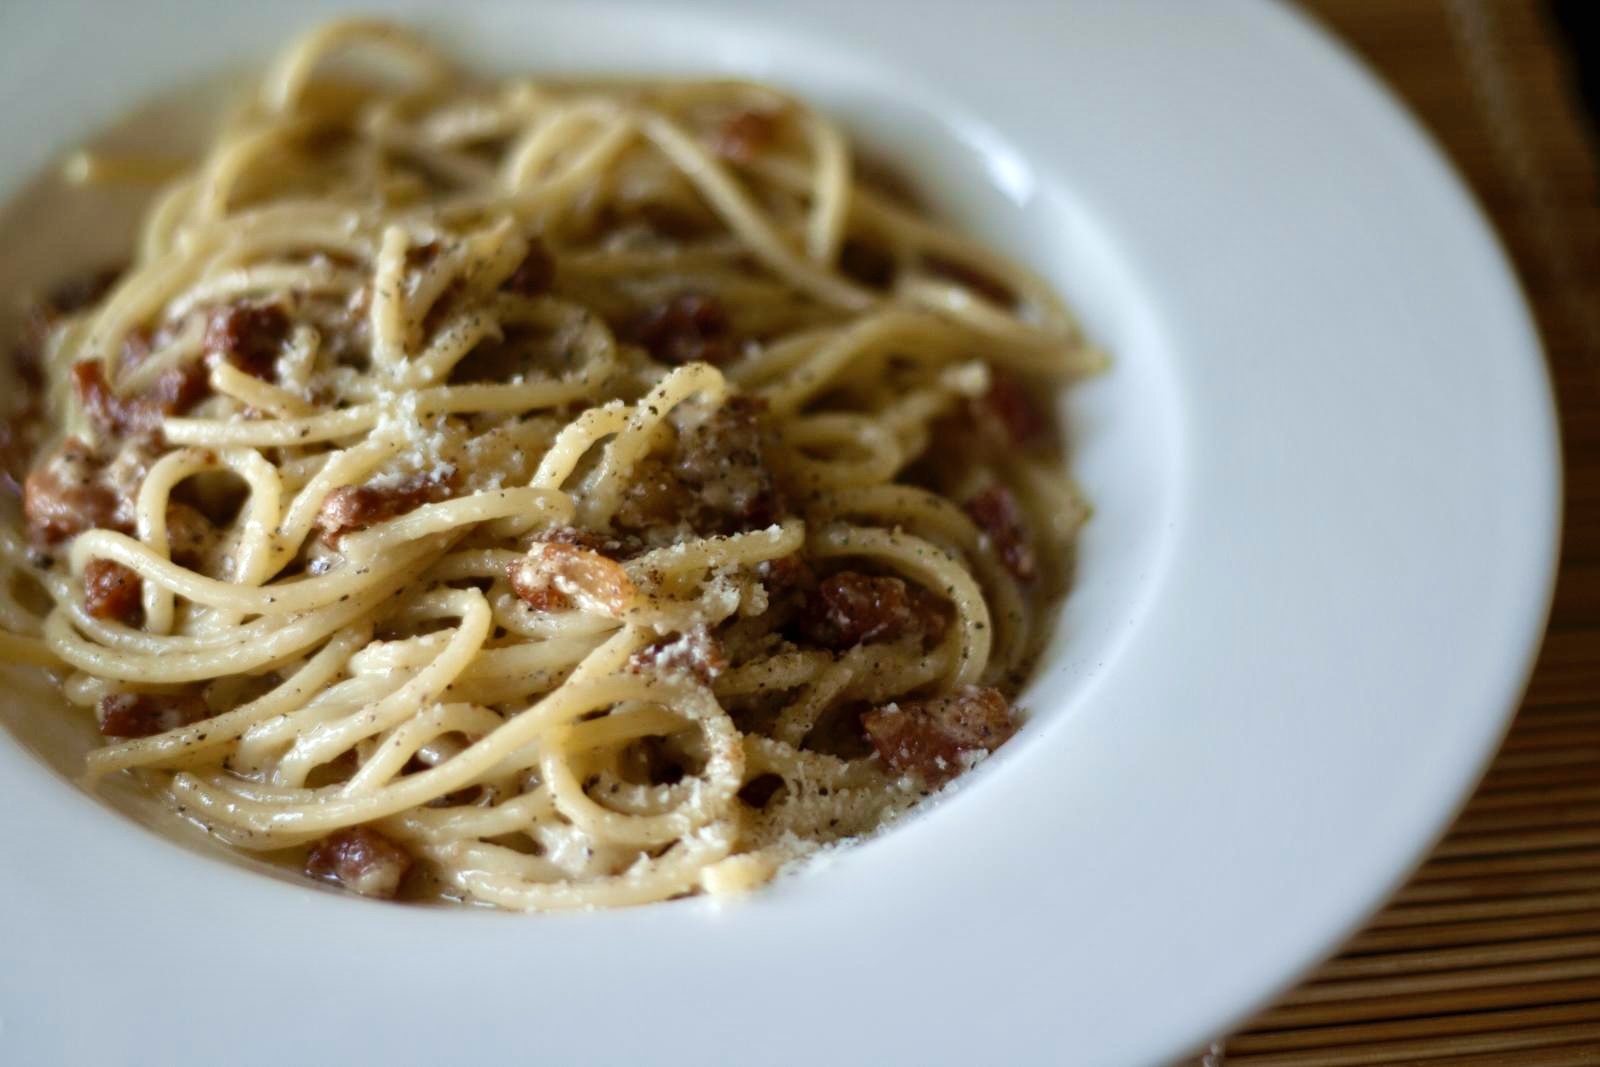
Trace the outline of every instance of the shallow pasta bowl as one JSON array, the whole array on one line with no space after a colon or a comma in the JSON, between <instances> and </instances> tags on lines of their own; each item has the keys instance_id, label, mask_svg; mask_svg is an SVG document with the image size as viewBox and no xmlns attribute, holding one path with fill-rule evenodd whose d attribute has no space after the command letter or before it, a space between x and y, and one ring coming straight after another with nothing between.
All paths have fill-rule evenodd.
<instances>
[{"instance_id":1,"label":"shallow pasta bowl","mask_svg":"<svg viewBox=\"0 0 1600 1067\"><path fill-rule=\"evenodd\" d=\"M1265 3L882 5L816 0L794 9L702 0L671 5L392 5L469 59L530 70L728 71L785 83L842 117L969 229L1009 249L1060 285L1114 365L1070 399L1074 469L1094 506L1062 624L1024 703L1033 714L1022 734L949 795L877 839L748 898L559 917L375 906L229 865L146 830L72 787L78 740L37 711L51 696L37 684L9 690L0 745L0 1060L167 1062L182 1019L184 1047L226 1049L235 1061L468 1059L515 1054L550 1060L986 1061L1027 1058L1087 1064L1156 1064L1234 1022L1324 954L1392 888L1444 827L1491 754L1524 681L1548 604L1558 522L1558 465L1549 388L1529 318L1493 236L1443 162L1372 80L1294 14ZM312 3L226 8L176 0L130 8L108 3L13 6L0 15L0 121L0 187L7 191L143 96L250 60L325 12ZM66 265L78 235L47 213L0 257L4 284Z\"/></svg>"}]
</instances>

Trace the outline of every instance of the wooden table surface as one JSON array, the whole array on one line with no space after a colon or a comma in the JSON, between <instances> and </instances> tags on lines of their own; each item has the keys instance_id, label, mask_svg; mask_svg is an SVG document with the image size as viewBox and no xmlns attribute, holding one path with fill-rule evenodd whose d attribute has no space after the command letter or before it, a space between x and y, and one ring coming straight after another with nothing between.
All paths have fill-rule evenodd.
<instances>
[{"instance_id":1,"label":"wooden table surface","mask_svg":"<svg viewBox=\"0 0 1600 1067\"><path fill-rule=\"evenodd\" d=\"M1466 812L1417 875L1340 955L1225 1043L1228 1067L1426 1064L1436 1067L1600 1065L1600 343L1600 198L1595 151L1578 102L1565 40L1535 0L1304 0L1304 6L1366 59L1422 120L1468 180L1512 255L1538 319L1557 389L1566 466L1564 544L1550 628L1529 690L1509 738Z\"/></svg>"}]
</instances>

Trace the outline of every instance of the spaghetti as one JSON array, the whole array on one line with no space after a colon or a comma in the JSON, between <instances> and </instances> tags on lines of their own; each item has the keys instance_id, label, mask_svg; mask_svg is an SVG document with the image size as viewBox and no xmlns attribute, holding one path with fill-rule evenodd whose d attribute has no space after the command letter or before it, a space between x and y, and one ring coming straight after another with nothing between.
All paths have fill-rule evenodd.
<instances>
[{"instance_id":1,"label":"spaghetti","mask_svg":"<svg viewBox=\"0 0 1600 1067\"><path fill-rule=\"evenodd\" d=\"M348 20L314 30L281 56L201 161L172 178L158 162L77 157L71 171L84 182L162 178L129 269L58 292L34 315L12 445L31 454L18 528L5 530L0 644L13 660L56 670L69 703L92 710L106 744L88 753L88 780L134 773L226 844L283 859L368 896L444 897L528 910L612 905L752 887L815 847L871 832L1004 741L1085 511L1066 479L1055 424L1037 397L1097 364L1057 297L1025 271L936 223L884 172L857 164L840 129L774 88L737 82L543 84L470 80L411 34L386 24Z\"/></svg>"}]
</instances>

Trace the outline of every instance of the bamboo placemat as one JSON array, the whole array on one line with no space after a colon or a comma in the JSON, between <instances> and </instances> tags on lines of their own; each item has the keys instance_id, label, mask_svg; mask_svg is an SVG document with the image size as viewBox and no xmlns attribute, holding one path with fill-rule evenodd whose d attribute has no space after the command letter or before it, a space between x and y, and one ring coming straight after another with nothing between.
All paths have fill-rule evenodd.
<instances>
[{"instance_id":1,"label":"bamboo placemat","mask_svg":"<svg viewBox=\"0 0 1600 1067\"><path fill-rule=\"evenodd\" d=\"M1571 1067L1600 1065L1600 382L1600 183L1560 37L1542 5L1530 0L1304 0L1311 13L1350 43L1406 101L1464 173L1511 251L1538 319L1557 386L1567 470L1564 548L1550 629L1526 700L1503 749L1465 813L1418 874L1340 955L1225 1043L1228 1067L1323 1067L1425 1063L1433 1067Z\"/></svg>"}]
</instances>

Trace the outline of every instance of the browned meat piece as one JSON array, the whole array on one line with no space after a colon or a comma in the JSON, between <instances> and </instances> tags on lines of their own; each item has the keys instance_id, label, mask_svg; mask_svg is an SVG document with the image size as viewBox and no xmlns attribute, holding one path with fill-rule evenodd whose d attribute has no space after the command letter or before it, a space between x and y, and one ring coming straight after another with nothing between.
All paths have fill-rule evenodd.
<instances>
[{"instance_id":1,"label":"browned meat piece","mask_svg":"<svg viewBox=\"0 0 1600 1067\"><path fill-rule=\"evenodd\" d=\"M218 535L216 529L209 519L197 509L186 504L174 502L168 504L166 515L167 533L171 559L181 565L192 568L198 567L209 549L216 543Z\"/></svg>"},{"instance_id":2,"label":"browned meat piece","mask_svg":"<svg viewBox=\"0 0 1600 1067\"><path fill-rule=\"evenodd\" d=\"M508 567L508 577L517 596L536 612L551 613L566 611L572 607L572 601L566 595L549 585L536 585L525 577L520 560Z\"/></svg>"},{"instance_id":3,"label":"browned meat piece","mask_svg":"<svg viewBox=\"0 0 1600 1067\"><path fill-rule=\"evenodd\" d=\"M196 691L166 694L130 693L111 694L101 699L98 706L101 733L108 738L134 738L152 736L200 721L210 716L210 710Z\"/></svg>"},{"instance_id":4,"label":"browned meat piece","mask_svg":"<svg viewBox=\"0 0 1600 1067\"><path fill-rule=\"evenodd\" d=\"M1004 283L976 267L959 261L934 254L923 254L922 264L928 271L966 288L982 298L1003 308L1013 308L1017 300L1016 294Z\"/></svg>"},{"instance_id":5,"label":"browned meat piece","mask_svg":"<svg viewBox=\"0 0 1600 1067\"><path fill-rule=\"evenodd\" d=\"M990 541L1004 566L1019 582L1030 583L1037 577L1037 561L1022 509L1013 492L1006 487L997 484L971 498L966 505L967 511Z\"/></svg>"},{"instance_id":6,"label":"browned meat piece","mask_svg":"<svg viewBox=\"0 0 1600 1067\"><path fill-rule=\"evenodd\" d=\"M1054 423L1048 410L1041 401L1039 391L1031 389L1018 377L1002 368L991 368L991 385L987 393L973 403L980 418L986 414L997 421L1005 436L1004 444L1032 451L1049 451L1058 445Z\"/></svg>"},{"instance_id":7,"label":"browned meat piece","mask_svg":"<svg viewBox=\"0 0 1600 1067\"><path fill-rule=\"evenodd\" d=\"M187 410L204 398L209 389L205 369L197 364L171 368L163 372L145 392L130 396L117 396L106 379L103 364L98 360L86 360L75 364L72 369L74 392L81 407L101 433L128 436L158 429L163 416L177 414Z\"/></svg>"},{"instance_id":8,"label":"browned meat piece","mask_svg":"<svg viewBox=\"0 0 1600 1067\"><path fill-rule=\"evenodd\" d=\"M574 605L584 609L619 617L636 596L636 587L619 563L599 553L567 544L541 542L533 545L527 555L509 564L507 575L513 591L534 610L543 612L562 611Z\"/></svg>"},{"instance_id":9,"label":"browned meat piece","mask_svg":"<svg viewBox=\"0 0 1600 1067\"><path fill-rule=\"evenodd\" d=\"M692 675L707 686L727 668L728 662L719 644L706 627L702 624L685 633L673 633L655 641L636 652L628 661L628 670L637 673L685 672Z\"/></svg>"},{"instance_id":10,"label":"browned meat piece","mask_svg":"<svg viewBox=\"0 0 1600 1067\"><path fill-rule=\"evenodd\" d=\"M949 696L925 700L899 702L870 710L863 715L862 724L876 752L892 770L920 775L929 785L941 784L964 770L972 753L993 751L1016 731L1008 702L997 689L969 685Z\"/></svg>"},{"instance_id":11,"label":"browned meat piece","mask_svg":"<svg viewBox=\"0 0 1600 1067\"><path fill-rule=\"evenodd\" d=\"M78 402L100 433L125 433L136 417L143 418L148 414L131 398L118 397L111 389L105 377L103 365L97 360L87 360L75 364L72 369L73 388Z\"/></svg>"},{"instance_id":12,"label":"browned meat piece","mask_svg":"<svg viewBox=\"0 0 1600 1067\"><path fill-rule=\"evenodd\" d=\"M35 467L25 481L23 493L23 514L33 543L42 546L52 545L70 538L87 529L99 527L118 528L119 497L101 478L101 467L87 444L77 438L69 438L58 451Z\"/></svg>"},{"instance_id":13,"label":"browned meat piece","mask_svg":"<svg viewBox=\"0 0 1600 1067\"><path fill-rule=\"evenodd\" d=\"M801 635L810 643L839 651L865 643L893 641L910 634L942 634L947 623L941 600L919 589L911 590L901 578L874 576L848 571L829 576L820 582L813 596L808 597L800 622Z\"/></svg>"},{"instance_id":14,"label":"browned meat piece","mask_svg":"<svg viewBox=\"0 0 1600 1067\"><path fill-rule=\"evenodd\" d=\"M426 503L438 502L449 498L458 480L457 471L450 469L414 475L389 485L342 486L329 493L321 507L316 520L323 542L336 547L344 535L405 514Z\"/></svg>"},{"instance_id":15,"label":"browned meat piece","mask_svg":"<svg viewBox=\"0 0 1600 1067\"><path fill-rule=\"evenodd\" d=\"M160 416L184 413L205 398L210 392L207 373L204 367L195 362L185 366L171 368L158 377L150 389L137 399L154 410L149 420L152 426L158 425Z\"/></svg>"},{"instance_id":16,"label":"browned meat piece","mask_svg":"<svg viewBox=\"0 0 1600 1067\"><path fill-rule=\"evenodd\" d=\"M736 163L749 164L771 146L777 135L778 114L770 110L746 109L735 114L724 122L713 137L712 148L717 155Z\"/></svg>"},{"instance_id":17,"label":"browned meat piece","mask_svg":"<svg viewBox=\"0 0 1600 1067\"><path fill-rule=\"evenodd\" d=\"M45 432L43 404L42 334L36 339L26 327L23 336L11 349L10 358L15 386L4 408L4 420L0 424L0 475L5 491L20 496L27 474L30 460L37 451Z\"/></svg>"},{"instance_id":18,"label":"browned meat piece","mask_svg":"<svg viewBox=\"0 0 1600 1067\"><path fill-rule=\"evenodd\" d=\"M544 243L537 238L532 238L527 254L501 288L526 297L538 296L549 291L553 285L555 273L555 262Z\"/></svg>"},{"instance_id":19,"label":"browned meat piece","mask_svg":"<svg viewBox=\"0 0 1600 1067\"><path fill-rule=\"evenodd\" d=\"M213 309L208 316L204 345L208 358L224 360L246 373L263 380L271 380L274 376L275 364L290 334L291 322L286 310L281 304L243 302Z\"/></svg>"},{"instance_id":20,"label":"browned meat piece","mask_svg":"<svg viewBox=\"0 0 1600 1067\"><path fill-rule=\"evenodd\" d=\"M858 237L849 237L843 243L839 252L838 266L843 273L865 287L877 290L886 290L893 281L896 271L896 264L892 255L880 245Z\"/></svg>"},{"instance_id":21,"label":"browned meat piece","mask_svg":"<svg viewBox=\"0 0 1600 1067\"><path fill-rule=\"evenodd\" d=\"M135 625L142 616L141 601L141 580L138 574L120 563L103 559L92 559L85 567L83 576L85 609L92 617L119 621L127 625Z\"/></svg>"},{"instance_id":22,"label":"browned meat piece","mask_svg":"<svg viewBox=\"0 0 1600 1067\"><path fill-rule=\"evenodd\" d=\"M613 519L622 529L640 531L685 522L702 535L728 534L766 528L787 515L787 503L768 462L772 433L764 414L764 402L756 398L735 395L697 421L682 427L672 453L648 457L636 467L634 477Z\"/></svg>"},{"instance_id":23,"label":"browned meat piece","mask_svg":"<svg viewBox=\"0 0 1600 1067\"><path fill-rule=\"evenodd\" d=\"M38 443L42 412L40 402L44 386L43 355L50 333L62 316L77 312L99 301L120 276L122 267L90 271L68 278L30 305L10 354L11 365L19 388L13 393L6 427L7 472L13 481L19 481L25 471L25 463Z\"/></svg>"},{"instance_id":24,"label":"browned meat piece","mask_svg":"<svg viewBox=\"0 0 1600 1067\"><path fill-rule=\"evenodd\" d=\"M760 398L738 395L729 398L708 417L682 434L672 472L693 497L703 514L695 528L718 533L730 533L765 528L780 520L788 508L769 466L770 429L765 418L766 404Z\"/></svg>"},{"instance_id":25,"label":"browned meat piece","mask_svg":"<svg viewBox=\"0 0 1600 1067\"><path fill-rule=\"evenodd\" d=\"M692 362L705 362L719 366L731 361L737 353L737 346L726 311L716 299L696 293L682 293L663 301L651 308L624 331L628 338L646 348L654 359L671 365L680 365Z\"/></svg>"},{"instance_id":26,"label":"browned meat piece","mask_svg":"<svg viewBox=\"0 0 1600 1067\"><path fill-rule=\"evenodd\" d=\"M357 826L340 830L314 843L308 853L304 871L309 877L333 883L364 896L391 900L398 892L405 876L413 864L413 858L401 845L369 826Z\"/></svg>"},{"instance_id":27,"label":"browned meat piece","mask_svg":"<svg viewBox=\"0 0 1600 1067\"><path fill-rule=\"evenodd\" d=\"M792 590L807 590L814 582L814 575L802 552L796 552L786 556L762 561L756 565L756 572L769 596L774 597Z\"/></svg>"}]
</instances>

